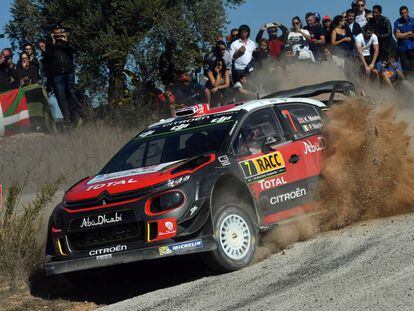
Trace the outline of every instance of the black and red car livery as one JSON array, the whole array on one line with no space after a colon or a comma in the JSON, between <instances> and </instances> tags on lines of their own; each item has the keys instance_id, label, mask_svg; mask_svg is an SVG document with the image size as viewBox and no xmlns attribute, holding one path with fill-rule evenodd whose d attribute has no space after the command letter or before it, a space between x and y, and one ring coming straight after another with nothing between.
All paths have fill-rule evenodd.
<instances>
[{"instance_id":1,"label":"black and red car livery","mask_svg":"<svg viewBox=\"0 0 414 311\"><path fill-rule=\"evenodd\" d=\"M207 264L216 270L227 271L237 270L249 264L255 253L261 231L267 230L273 225L300 215L313 212L311 203L316 199L315 185L320 177L325 145L321 132L323 128L325 103L307 98L270 98L209 109L208 105L199 105L180 112L177 118L163 121L146 128L120 150L96 176L85 178L67 191L62 201L55 209L50 218L45 260L46 274L58 274L137 261L200 252Z\"/></svg>"}]
</instances>

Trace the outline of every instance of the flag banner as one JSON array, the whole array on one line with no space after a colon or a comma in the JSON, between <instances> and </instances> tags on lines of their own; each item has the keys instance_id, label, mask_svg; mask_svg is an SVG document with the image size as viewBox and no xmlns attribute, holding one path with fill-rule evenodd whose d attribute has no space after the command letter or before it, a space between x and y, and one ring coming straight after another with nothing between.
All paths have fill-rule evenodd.
<instances>
[{"instance_id":1,"label":"flag banner","mask_svg":"<svg viewBox=\"0 0 414 311\"><path fill-rule=\"evenodd\" d=\"M21 132L30 128L30 124L29 113L27 104L27 100L24 94L24 90L21 88L15 89L0 94L0 136L9 136L19 132Z\"/></svg>"},{"instance_id":2,"label":"flag banner","mask_svg":"<svg viewBox=\"0 0 414 311\"><path fill-rule=\"evenodd\" d=\"M56 125L50 110L48 95L43 87L38 84L34 84L25 87L8 91L0 94L0 136L9 136L24 132L43 132L52 133L56 132Z\"/></svg>"}]
</instances>

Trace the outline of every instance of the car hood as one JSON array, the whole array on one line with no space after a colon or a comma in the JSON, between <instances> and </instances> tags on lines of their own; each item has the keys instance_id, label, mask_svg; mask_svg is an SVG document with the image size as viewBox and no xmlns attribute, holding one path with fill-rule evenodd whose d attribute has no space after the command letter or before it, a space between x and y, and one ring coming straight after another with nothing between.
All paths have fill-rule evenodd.
<instances>
[{"instance_id":1,"label":"car hood","mask_svg":"<svg viewBox=\"0 0 414 311\"><path fill-rule=\"evenodd\" d=\"M189 168L188 164L195 158L176 161L150 166L122 171L106 174L101 174L86 178L75 185L66 192L64 198L64 202L73 202L91 199L98 197L104 192L110 195L114 195L126 192L142 189L159 184L186 174L191 173L205 165L214 161L216 156L209 154L208 160ZM186 168L182 170L177 170L181 167Z\"/></svg>"}]
</instances>

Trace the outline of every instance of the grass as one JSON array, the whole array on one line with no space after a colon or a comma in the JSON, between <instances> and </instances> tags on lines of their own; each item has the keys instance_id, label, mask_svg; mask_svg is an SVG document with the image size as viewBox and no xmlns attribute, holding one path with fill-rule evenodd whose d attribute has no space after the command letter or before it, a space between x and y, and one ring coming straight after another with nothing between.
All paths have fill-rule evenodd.
<instances>
[{"instance_id":1,"label":"grass","mask_svg":"<svg viewBox=\"0 0 414 311\"><path fill-rule=\"evenodd\" d=\"M4 209L0 211L0 280L2 285L12 288L17 288L22 286L34 270L37 269L42 260L43 244L39 239L39 234L43 225L42 218L43 212L46 206L51 202L64 178L58 178L52 182L45 183L32 201L20 206L20 197L24 186L14 182L9 189L6 198Z\"/></svg>"},{"instance_id":2,"label":"grass","mask_svg":"<svg viewBox=\"0 0 414 311\"><path fill-rule=\"evenodd\" d=\"M53 181L44 184L33 200L25 204L20 204L20 199L23 189L22 185L14 182L7 191L4 207L0 212L0 310L80 310L93 310L96 306L90 303L78 303L60 299L48 300L32 296L30 292L30 287L29 280L30 276L40 269L41 264L43 260L44 240L41 233L42 229L45 225L42 220L45 209L50 204L63 180L63 178L58 178Z\"/></svg>"}]
</instances>

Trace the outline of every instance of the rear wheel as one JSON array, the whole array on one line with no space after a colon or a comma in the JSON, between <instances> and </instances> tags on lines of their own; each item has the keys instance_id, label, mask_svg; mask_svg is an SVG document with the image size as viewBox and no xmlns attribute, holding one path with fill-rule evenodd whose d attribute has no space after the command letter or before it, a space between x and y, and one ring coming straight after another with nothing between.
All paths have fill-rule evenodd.
<instances>
[{"instance_id":1,"label":"rear wheel","mask_svg":"<svg viewBox=\"0 0 414 311\"><path fill-rule=\"evenodd\" d=\"M223 272L228 272L238 270L248 265L252 260L255 254L257 246L258 233L248 212L250 207L244 203L227 203L220 206L213 214L213 219L214 233L217 243L217 249L205 254L203 259L210 268L216 271Z\"/></svg>"}]
</instances>

